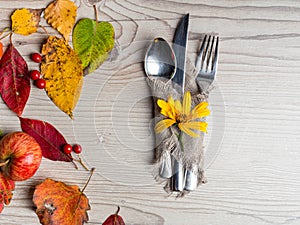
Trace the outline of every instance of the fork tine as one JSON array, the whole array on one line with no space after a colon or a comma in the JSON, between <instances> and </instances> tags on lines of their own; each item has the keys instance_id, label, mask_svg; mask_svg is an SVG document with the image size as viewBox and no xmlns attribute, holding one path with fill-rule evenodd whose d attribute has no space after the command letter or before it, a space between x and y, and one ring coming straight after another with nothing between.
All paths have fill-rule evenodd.
<instances>
[{"instance_id":1,"label":"fork tine","mask_svg":"<svg viewBox=\"0 0 300 225\"><path fill-rule=\"evenodd\" d=\"M217 35L216 41L215 52L213 60L212 70L215 71L216 71L216 69L218 62L218 48L219 42L219 38Z\"/></svg>"},{"instance_id":2,"label":"fork tine","mask_svg":"<svg viewBox=\"0 0 300 225\"><path fill-rule=\"evenodd\" d=\"M209 47L211 42L211 35L209 35L205 49L205 51L203 55L202 60L201 70L203 70L207 71L208 66L209 62L210 55L208 58L210 47L209 49ZM203 67L206 66L206 68Z\"/></svg>"},{"instance_id":3,"label":"fork tine","mask_svg":"<svg viewBox=\"0 0 300 225\"><path fill-rule=\"evenodd\" d=\"M196 62L196 68L198 72L201 68L202 66L202 58L204 50L207 37L207 35L205 35L200 48Z\"/></svg>"},{"instance_id":4,"label":"fork tine","mask_svg":"<svg viewBox=\"0 0 300 225\"><path fill-rule=\"evenodd\" d=\"M219 39L218 35L209 35L207 41L204 45L202 42L203 47L204 46L201 50L204 52L200 52L201 54L198 59L197 63L198 63L197 71L198 73L196 79L197 84L201 93L206 92L211 85L214 80L216 76L216 74L218 59Z\"/></svg>"},{"instance_id":5,"label":"fork tine","mask_svg":"<svg viewBox=\"0 0 300 225\"><path fill-rule=\"evenodd\" d=\"M212 60L213 62L212 56L215 39L215 36L212 36L212 41L207 43L207 52L208 54L206 60L206 70L205 70L207 73L210 68L212 71Z\"/></svg>"}]
</instances>

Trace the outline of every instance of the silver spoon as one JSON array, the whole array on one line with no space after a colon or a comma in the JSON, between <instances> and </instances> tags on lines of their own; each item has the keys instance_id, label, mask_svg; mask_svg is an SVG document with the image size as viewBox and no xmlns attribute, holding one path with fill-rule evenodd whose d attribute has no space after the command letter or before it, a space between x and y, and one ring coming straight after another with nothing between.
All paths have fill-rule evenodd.
<instances>
[{"instance_id":1,"label":"silver spoon","mask_svg":"<svg viewBox=\"0 0 300 225\"><path fill-rule=\"evenodd\" d=\"M145 57L144 64L144 68L147 75L150 79L159 79L163 80L167 82L173 78L175 74L177 66L176 58L172 48L163 38L155 38L150 45L147 50ZM164 178L169 178L173 175L171 155L169 153L166 158L162 162L159 169L159 175Z\"/></svg>"},{"instance_id":2,"label":"silver spoon","mask_svg":"<svg viewBox=\"0 0 300 225\"><path fill-rule=\"evenodd\" d=\"M166 81L171 80L175 74L176 70L176 58L173 50L167 41L166 41L162 38L155 38L152 42L148 48L145 56L144 67L146 73L149 78L166 78Z\"/></svg>"}]
</instances>

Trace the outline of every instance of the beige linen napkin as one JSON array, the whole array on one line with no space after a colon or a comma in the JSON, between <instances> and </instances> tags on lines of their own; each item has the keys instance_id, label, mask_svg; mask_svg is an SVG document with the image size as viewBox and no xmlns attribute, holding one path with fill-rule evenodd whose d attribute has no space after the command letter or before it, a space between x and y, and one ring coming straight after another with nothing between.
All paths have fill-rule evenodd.
<instances>
[{"instance_id":1,"label":"beige linen napkin","mask_svg":"<svg viewBox=\"0 0 300 225\"><path fill-rule=\"evenodd\" d=\"M158 181L166 182L165 189L167 192L171 192L170 187L170 179L164 179L159 176L159 168L164 160L172 154L176 160L182 163L184 168L192 171L198 178L198 185L206 182L204 175L203 165L204 155L204 148L203 143L204 133L200 131L200 136L197 138L192 137L182 132L182 143L184 147L183 152L180 147L180 143L176 134L178 134L178 128L172 126L156 136L156 148L155 146L156 157L154 173L155 177ZM160 109L156 101L159 99L167 100L170 95L175 99L182 101L182 95L175 90L179 90L173 87L177 84L163 78L147 78L147 82L152 92L154 103L155 124L166 117L160 114ZM186 71L185 91L190 91L192 98L192 108L203 101L207 101L208 93L204 94L201 94L195 81L195 77L197 76L196 70L192 63L188 61Z\"/></svg>"}]
</instances>

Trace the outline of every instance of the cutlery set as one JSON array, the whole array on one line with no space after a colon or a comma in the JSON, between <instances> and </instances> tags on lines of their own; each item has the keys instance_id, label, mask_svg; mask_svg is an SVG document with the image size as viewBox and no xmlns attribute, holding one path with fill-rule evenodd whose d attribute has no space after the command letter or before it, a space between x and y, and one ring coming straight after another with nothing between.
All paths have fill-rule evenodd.
<instances>
[{"instance_id":1,"label":"cutlery set","mask_svg":"<svg viewBox=\"0 0 300 225\"><path fill-rule=\"evenodd\" d=\"M188 36L189 14L186 14L181 20L178 25L175 33L172 47L162 38L157 38L152 42L147 51L145 58L145 71L149 79L159 79L167 83L171 82L171 85L179 96L183 96L185 92L187 53ZM195 170L187 169L180 160L176 159L172 154L172 151L168 151L169 154L164 154L159 163L158 173L161 178L168 179L168 190L171 192L187 192L194 191L199 183L198 176L196 172L199 166L200 165L192 165L188 168L195 168ZM195 65L196 71L195 83L198 88L199 94L208 94L208 91L216 76L218 60L219 37L212 35L205 35L200 48Z\"/></svg>"}]
</instances>

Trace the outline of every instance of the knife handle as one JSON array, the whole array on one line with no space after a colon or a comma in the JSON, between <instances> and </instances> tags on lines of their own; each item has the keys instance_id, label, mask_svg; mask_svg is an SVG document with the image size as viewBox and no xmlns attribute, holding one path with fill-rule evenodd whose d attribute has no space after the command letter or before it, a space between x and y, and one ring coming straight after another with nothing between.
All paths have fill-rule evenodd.
<instances>
[{"instance_id":1,"label":"knife handle","mask_svg":"<svg viewBox=\"0 0 300 225\"><path fill-rule=\"evenodd\" d=\"M183 165L179 162L173 157L172 157L173 175L170 180L170 187L171 191L179 192L183 191L184 187L184 172Z\"/></svg>"},{"instance_id":2,"label":"knife handle","mask_svg":"<svg viewBox=\"0 0 300 225\"><path fill-rule=\"evenodd\" d=\"M197 176L193 171L189 170L185 170L184 186L184 190L190 191L194 191L196 189L198 181L198 177Z\"/></svg>"}]
</instances>

